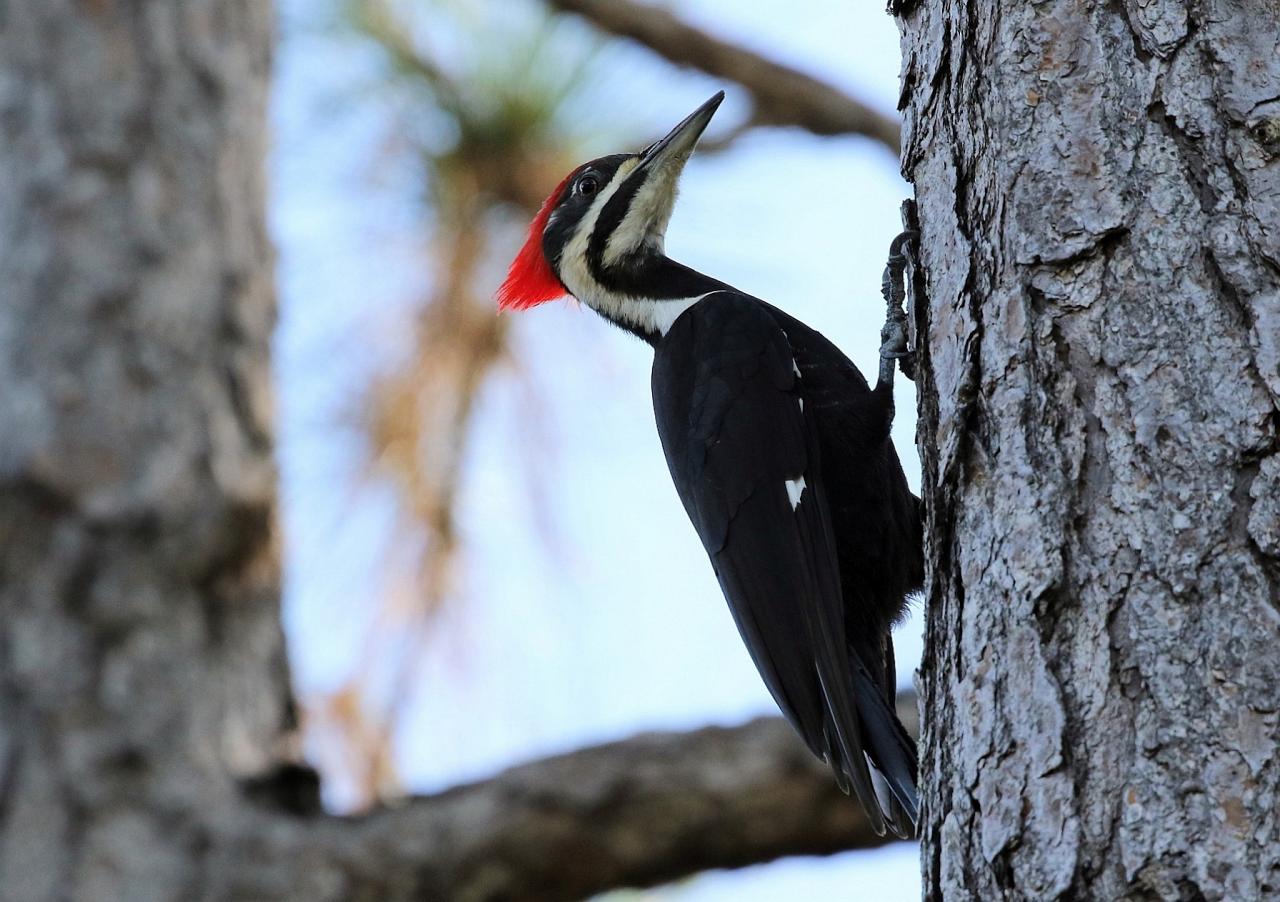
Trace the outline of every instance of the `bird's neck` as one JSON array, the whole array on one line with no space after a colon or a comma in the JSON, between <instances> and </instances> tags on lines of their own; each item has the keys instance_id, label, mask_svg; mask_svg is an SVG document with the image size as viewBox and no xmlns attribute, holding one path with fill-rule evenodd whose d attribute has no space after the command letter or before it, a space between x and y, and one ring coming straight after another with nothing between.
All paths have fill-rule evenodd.
<instances>
[{"instance_id":1,"label":"bird's neck","mask_svg":"<svg viewBox=\"0 0 1280 902\"><path fill-rule=\"evenodd\" d=\"M724 283L681 264L663 255L653 255L638 266L618 269L592 287L591 296L579 298L607 320L656 347L682 313L707 295L731 287Z\"/></svg>"}]
</instances>

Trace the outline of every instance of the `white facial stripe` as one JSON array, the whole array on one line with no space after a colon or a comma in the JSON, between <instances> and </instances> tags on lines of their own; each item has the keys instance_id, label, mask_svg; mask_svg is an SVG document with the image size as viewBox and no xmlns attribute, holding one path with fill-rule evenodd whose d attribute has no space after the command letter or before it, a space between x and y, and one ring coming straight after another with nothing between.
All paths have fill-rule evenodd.
<instances>
[{"instance_id":1,"label":"white facial stripe","mask_svg":"<svg viewBox=\"0 0 1280 902\"><path fill-rule=\"evenodd\" d=\"M638 159L633 158L623 162L615 176L597 196L579 223L577 228L565 246L560 259L560 279L575 297L591 306L595 306L590 298L606 291L592 276L587 259L587 251L590 237L601 212L607 202L619 189L627 176L638 164Z\"/></svg>"},{"instance_id":2,"label":"white facial stripe","mask_svg":"<svg viewBox=\"0 0 1280 902\"><path fill-rule=\"evenodd\" d=\"M617 316L638 316L637 326L647 331L655 331L664 337L682 313L713 292L689 298L657 300L628 300L623 308L618 311Z\"/></svg>"},{"instance_id":3,"label":"white facial stripe","mask_svg":"<svg viewBox=\"0 0 1280 902\"><path fill-rule=\"evenodd\" d=\"M692 297L655 300L616 294L600 289L598 293L582 300L607 319L629 325L644 333L665 336L682 313L713 292Z\"/></svg>"},{"instance_id":4,"label":"white facial stripe","mask_svg":"<svg viewBox=\"0 0 1280 902\"><path fill-rule=\"evenodd\" d=\"M669 160L662 171L650 174L631 202L625 217L609 238L603 254L605 266L613 265L648 241L661 253L663 236L672 214L677 194L678 179L686 158Z\"/></svg>"},{"instance_id":5,"label":"white facial stripe","mask_svg":"<svg viewBox=\"0 0 1280 902\"><path fill-rule=\"evenodd\" d=\"M629 159L621 165L616 175L594 200L561 254L559 277L573 296L609 319L632 326L645 333L665 336L681 313L708 295L706 294L685 298L657 300L615 293L602 286L592 274L586 257L591 234L603 208L638 164L638 159ZM640 198L637 197L619 229L625 230L631 221ZM605 255L606 262L617 238L617 231L608 243Z\"/></svg>"}]
</instances>

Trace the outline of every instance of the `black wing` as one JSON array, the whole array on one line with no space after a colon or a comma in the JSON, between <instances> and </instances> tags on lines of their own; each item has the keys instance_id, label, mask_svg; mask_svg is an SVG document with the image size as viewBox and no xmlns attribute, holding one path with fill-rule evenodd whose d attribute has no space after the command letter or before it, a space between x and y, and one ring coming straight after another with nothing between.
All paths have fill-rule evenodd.
<instances>
[{"instance_id":1,"label":"black wing","mask_svg":"<svg viewBox=\"0 0 1280 902\"><path fill-rule=\"evenodd\" d=\"M760 301L728 291L704 299L681 316L657 348L652 379L657 424L672 476L685 507L706 548L743 639L775 701L815 753L830 762L843 789L853 788L880 834L886 826L864 750L875 756L878 737L863 734L881 731L885 715L901 730L878 685L862 688L869 676L847 641L837 554L824 487L814 417L805 415L793 353L785 334ZM908 789L901 772L887 775L895 795L914 812L914 760ZM911 828L891 806L886 805L895 832Z\"/></svg>"}]
</instances>

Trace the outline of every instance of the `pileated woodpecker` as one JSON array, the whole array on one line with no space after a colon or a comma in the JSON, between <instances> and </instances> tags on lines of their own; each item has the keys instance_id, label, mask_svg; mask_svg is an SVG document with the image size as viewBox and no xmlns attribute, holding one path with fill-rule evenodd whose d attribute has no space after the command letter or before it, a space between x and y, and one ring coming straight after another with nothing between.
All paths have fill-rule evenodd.
<instances>
[{"instance_id":1,"label":"pileated woodpecker","mask_svg":"<svg viewBox=\"0 0 1280 902\"><path fill-rule=\"evenodd\" d=\"M707 551L743 639L774 700L814 753L829 762L842 789L855 791L877 832L913 836L918 818L916 747L894 712L895 669L890 627L903 614L906 597L923 584L920 502L909 490L890 438L894 363L907 354L903 315L891 312L883 331L878 383L873 389L846 356L821 334L769 304L668 258L663 239L683 167L724 96L721 91L644 152L602 157L579 166L557 186L537 214L497 298L503 309L523 309L569 294L653 347L652 392L658 430L676 489Z\"/></svg>"}]
</instances>

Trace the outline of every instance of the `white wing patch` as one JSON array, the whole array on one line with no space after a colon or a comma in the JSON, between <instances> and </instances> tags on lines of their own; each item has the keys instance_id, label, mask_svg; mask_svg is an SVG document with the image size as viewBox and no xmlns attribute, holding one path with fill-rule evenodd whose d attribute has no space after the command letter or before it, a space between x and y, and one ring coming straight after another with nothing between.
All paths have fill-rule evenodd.
<instances>
[{"instance_id":1,"label":"white wing patch","mask_svg":"<svg viewBox=\"0 0 1280 902\"><path fill-rule=\"evenodd\" d=\"M803 493L807 486L803 474L795 479L786 480L784 484L792 507L793 511L797 509Z\"/></svg>"}]
</instances>

